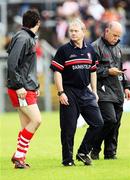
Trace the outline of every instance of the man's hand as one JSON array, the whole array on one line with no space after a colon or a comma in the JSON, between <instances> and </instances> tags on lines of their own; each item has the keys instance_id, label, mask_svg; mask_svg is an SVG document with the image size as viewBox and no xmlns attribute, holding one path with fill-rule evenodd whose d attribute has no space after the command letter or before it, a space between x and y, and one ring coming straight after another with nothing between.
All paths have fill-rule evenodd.
<instances>
[{"instance_id":1,"label":"man's hand","mask_svg":"<svg viewBox=\"0 0 130 180\"><path fill-rule=\"evenodd\" d=\"M124 72L115 67L111 68L108 69L109 75L116 76L121 75L123 72L124 74Z\"/></svg>"},{"instance_id":2,"label":"man's hand","mask_svg":"<svg viewBox=\"0 0 130 180\"><path fill-rule=\"evenodd\" d=\"M125 89L125 98L128 100L130 100L130 90L129 89Z\"/></svg>"},{"instance_id":3,"label":"man's hand","mask_svg":"<svg viewBox=\"0 0 130 180\"><path fill-rule=\"evenodd\" d=\"M25 99L26 95L27 95L27 91L23 88L21 88L17 90L16 91L18 98Z\"/></svg>"},{"instance_id":4,"label":"man's hand","mask_svg":"<svg viewBox=\"0 0 130 180\"><path fill-rule=\"evenodd\" d=\"M60 103L65 105L69 105L68 98L65 93L62 93L59 97L59 99Z\"/></svg>"}]
</instances>

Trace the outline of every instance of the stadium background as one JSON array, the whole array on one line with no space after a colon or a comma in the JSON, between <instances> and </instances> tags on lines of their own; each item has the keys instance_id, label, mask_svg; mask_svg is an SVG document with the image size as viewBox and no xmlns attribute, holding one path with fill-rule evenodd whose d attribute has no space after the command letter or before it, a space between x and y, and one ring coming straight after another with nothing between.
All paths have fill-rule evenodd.
<instances>
[{"instance_id":1,"label":"stadium background","mask_svg":"<svg viewBox=\"0 0 130 180\"><path fill-rule=\"evenodd\" d=\"M126 74L130 81L130 10L130 1L128 0L77 0L65 0L67 1L59 0L1 0L0 3L0 112L13 111L6 92L6 64L7 56L6 51L11 38L15 32L19 30L21 26L22 15L27 9L34 8L39 10L41 17L41 27L39 33L39 40L37 44L37 50L38 64L37 68L38 72L38 76L40 83L40 87L41 95L39 99L39 105L41 110L49 111L58 109L58 103L56 90L53 81L52 74L49 68L50 62L53 57L57 48L61 45L68 41L68 36L67 32L68 26L68 22L72 19L76 17L80 17L84 22L86 26L86 37L88 42L90 43L100 36L102 32L105 23L112 20L117 20L122 24L124 33L121 39L121 45L123 49L124 67L127 68ZM129 111L129 104L127 101L125 104L125 109Z\"/></svg>"}]
</instances>

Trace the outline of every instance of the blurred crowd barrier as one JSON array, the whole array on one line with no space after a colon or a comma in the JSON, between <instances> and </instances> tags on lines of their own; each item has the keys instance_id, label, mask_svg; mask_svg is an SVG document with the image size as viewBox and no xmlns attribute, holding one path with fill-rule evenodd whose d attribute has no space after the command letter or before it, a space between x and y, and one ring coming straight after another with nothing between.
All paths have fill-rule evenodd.
<instances>
[{"instance_id":1,"label":"blurred crowd barrier","mask_svg":"<svg viewBox=\"0 0 130 180\"><path fill-rule=\"evenodd\" d=\"M37 73L38 79L40 83L40 96L38 102L40 109L46 111L58 110L59 106L56 88L54 84L53 76L52 72L49 67L52 59L56 51L46 40L41 40L43 41L39 41L36 49L37 55ZM0 112L4 112L11 111L15 110L12 107L7 95L6 85L7 67L7 54L4 50L3 54L1 51L0 54ZM130 49L126 49L127 48L123 49L124 63L124 68L128 70L125 71L126 76L129 78L130 78ZM129 110L130 110L129 106L129 102L125 101L124 109L128 111Z\"/></svg>"}]
</instances>

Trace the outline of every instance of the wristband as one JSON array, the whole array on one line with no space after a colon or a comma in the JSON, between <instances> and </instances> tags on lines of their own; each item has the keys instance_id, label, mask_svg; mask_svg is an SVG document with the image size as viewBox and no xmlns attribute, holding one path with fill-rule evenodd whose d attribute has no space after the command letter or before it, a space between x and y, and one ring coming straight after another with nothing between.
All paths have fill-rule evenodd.
<instances>
[{"instance_id":1,"label":"wristband","mask_svg":"<svg viewBox=\"0 0 130 180\"><path fill-rule=\"evenodd\" d=\"M65 91L60 91L56 94L59 96L61 96L64 92Z\"/></svg>"}]
</instances>

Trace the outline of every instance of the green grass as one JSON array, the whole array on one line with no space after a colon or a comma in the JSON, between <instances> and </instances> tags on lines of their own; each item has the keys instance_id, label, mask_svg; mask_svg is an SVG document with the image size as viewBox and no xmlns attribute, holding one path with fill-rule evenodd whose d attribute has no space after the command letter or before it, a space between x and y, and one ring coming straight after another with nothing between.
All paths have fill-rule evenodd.
<instances>
[{"instance_id":1,"label":"green grass","mask_svg":"<svg viewBox=\"0 0 130 180\"><path fill-rule=\"evenodd\" d=\"M31 147L28 153L27 161L31 166L31 168L27 170L23 170L13 169L13 165L10 161L11 156L15 150L16 144L16 139L20 124L17 113L6 113L0 116L0 133L1 131L0 148L1 170L0 169L1 176L0 180L62 180L130 180L130 113L124 113L122 120L122 125L120 129L119 143L118 150L118 160L104 160L102 152L100 155L100 160L94 161L92 166L85 166L80 162L75 161L76 165L75 167L63 167L61 164L61 150L60 137L59 118L58 113L54 112L55 113L42 113L43 122L41 126L34 137L31 143ZM85 132L86 127L77 129L75 139L74 156L79 145Z\"/></svg>"}]
</instances>

